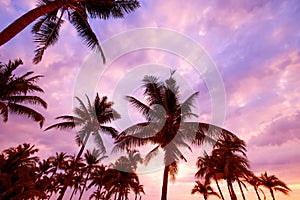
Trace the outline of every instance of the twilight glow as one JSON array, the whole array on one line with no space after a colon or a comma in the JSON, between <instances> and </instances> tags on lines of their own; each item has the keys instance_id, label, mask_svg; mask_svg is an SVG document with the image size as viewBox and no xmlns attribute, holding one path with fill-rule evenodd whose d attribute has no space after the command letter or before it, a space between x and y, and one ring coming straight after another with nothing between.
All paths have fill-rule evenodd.
<instances>
[{"instance_id":1,"label":"twilight glow","mask_svg":"<svg viewBox=\"0 0 300 200\"><path fill-rule=\"evenodd\" d=\"M134 29L149 27L169 29L184 35L197 42L207 53L214 63L223 81L226 97L225 108L226 112L223 127L233 132L247 143L247 155L253 171L258 175L266 171L270 174L274 174L286 183L293 190L288 197L276 192L277 199L300 200L300 122L300 0L268 0L238 1L231 0L197 1L188 0L184 1L177 0L167 1L152 0L154 1L140 1L141 7L123 19L103 20L91 20L93 29L101 41L107 40L118 34ZM80 69L90 53L82 42L75 29L66 21L62 28L58 43L46 51L42 62L36 65L31 62L35 45L32 41L31 26L26 29L6 44L0 47L0 61L6 64L9 59L21 58L24 63L23 70L30 70L45 76L38 83L46 92L40 96L48 102L48 111L40 110L46 118L45 128L54 123L54 117L72 113L74 89ZM161 65L175 69L179 78L189 86L190 91L200 91L197 107L200 121L211 122L212 104L211 95L205 81L192 65L182 58L168 52L156 49L142 49L121 56L100 76L96 90L101 96L106 95L118 105L118 99L113 99L116 86L133 71L147 63L147 67ZM56 131L43 132L36 123L22 116L10 115L7 123L0 122L0 150L26 142L33 144L40 150L38 155L43 158L61 152L76 153L78 148L74 140L74 132ZM178 175L175 183L169 183L168 200L189 200L203 198L199 195L190 195L195 180L194 175L196 171L195 160L202 150L200 148L192 153L187 153L188 163L180 162ZM36 5L34 0L16 2L12 0L0 0L0 30ZM139 174L141 183L144 187L146 194L142 199L147 200L159 199L161 190L163 169ZM140 86L143 75L139 74L135 80L140 83L129 95L140 96ZM149 69L142 71L166 78L168 73ZM257 199L253 190L249 185L246 197L251 200ZM133 121L140 119L133 110L129 110ZM229 198L224 180L222 186L226 199ZM152 166L156 165L160 161L154 160ZM241 199L240 193L236 189L237 197ZM182 97L186 98L184 89ZM267 199L271 198L266 191ZM142 165L138 171L143 171Z\"/></svg>"}]
</instances>

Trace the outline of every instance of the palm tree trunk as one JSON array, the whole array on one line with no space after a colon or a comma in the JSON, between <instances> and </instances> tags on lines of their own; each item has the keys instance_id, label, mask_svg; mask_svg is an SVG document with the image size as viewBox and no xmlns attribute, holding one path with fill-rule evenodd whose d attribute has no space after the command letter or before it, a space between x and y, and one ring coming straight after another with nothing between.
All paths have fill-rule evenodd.
<instances>
[{"instance_id":1,"label":"palm tree trunk","mask_svg":"<svg viewBox=\"0 0 300 200\"><path fill-rule=\"evenodd\" d=\"M270 188L270 192L273 200L275 200L274 192L272 188Z\"/></svg>"},{"instance_id":2,"label":"palm tree trunk","mask_svg":"<svg viewBox=\"0 0 300 200\"><path fill-rule=\"evenodd\" d=\"M73 173L77 165L77 163L79 160L85 148L85 144L86 144L88 139L90 135L90 134L89 132L83 142L79 152L78 153L76 157L74 165L73 165L69 175L68 176L65 180L64 185L61 191L60 190L60 195L57 200L62 200L65 193L70 182L72 178Z\"/></svg>"},{"instance_id":3,"label":"palm tree trunk","mask_svg":"<svg viewBox=\"0 0 300 200\"><path fill-rule=\"evenodd\" d=\"M229 192L231 199L232 200L237 200L237 198L233 188L232 182L229 180L227 180L227 184Z\"/></svg>"},{"instance_id":4,"label":"palm tree trunk","mask_svg":"<svg viewBox=\"0 0 300 200\"><path fill-rule=\"evenodd\" d=\"M72 200L74 194L76 190L76 188L74 188L74 191L73 189L72 193L70 197L70 200Z\"/></svg>"},{"instance_id":5,"label":"palm tree trunk","mask_svg":"<svg viewBox=\"0 0 300 200\"><path fill-rule=\"evenodd\" d=\"M80 193L79 199L77 200L81 200L83 193L86 187L87 182L90 174L90 171L88 171L84 184L82 189Z\"/></svg>"},{"instance_id":6,"label":"palm tree trunk","mask_svg":"<svg viewBox=\"0 0 300 200\"><path fill-rule=\"evenodd\" d=\"M63 1L53 1L47 5L43 5L33 9L23 15L17 19L7 27L1 32L0 33L0 46L1 46L7 42L19 33L34 21L40 17L57 9L64 5Z\"/></svg>"},{"instance_id":7,"label":"palm tree trunk","mask_svg":"<svg viewBox=\"0 0 300 200\"><path fill-rule=\"evenodd\" d=\"M161 196L161 200L167 200L167 196L168 182L168 181L169 165L165 166L164 170L163 179L163 183Z\"/></svg>"},{"instance_id":8,"label":"palm tree trunk","mask_svg":"<svg viewBox=\"0 0 300 200\"><path fill-rule=\"evenodd\" d=\"M258 198L258 200L262 200L261 199L256 186L253 186L255 191Z\"/></svg>"},{"instance_id":9,"label":"palm tree trunk","mask_svg":"<svg viewBox=\"0 0 300 200\"><path fill-rule=\"evenodd\" d=\"M239 179L237 179L238 184L243 198L243 200L246 200L242 187L241 183Z\"/></svg>"},{"instance_id":10,"label":"palm tree trunk","mask_svg":"<svg viewBox=\"0 0 300 200\"><path fill-rule=\"evenodd\" d=\"M220 194L222 200L225 200L220 187L217 180L215 176L214 177L215 181Z\"/></svg>"}]
</instances>

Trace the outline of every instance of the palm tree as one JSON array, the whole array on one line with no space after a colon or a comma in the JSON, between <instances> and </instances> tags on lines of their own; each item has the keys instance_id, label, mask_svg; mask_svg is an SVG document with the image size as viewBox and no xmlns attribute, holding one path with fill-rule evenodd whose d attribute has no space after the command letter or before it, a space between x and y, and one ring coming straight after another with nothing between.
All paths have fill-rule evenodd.
<instances>
[{"instance_id":1,"label":"palm tree","mask_svg":"<svg viewBox=\"0 0 300 200\"><path fill-rule=\"evenodd\" d=\"M258 192L258 187L259 187L261 183L259 178L252 173L248 176L247 175L246 181L251 185L252 185L257 196L258 200L261 200L261 198Z\"/></svg>"},{"instance_id":2,"label":"palm tree","mask_svg":"<svg viewBox=\"0 0 300 200\"><path fill-rule=\"evenodd\" d=\"M148 144L155 145L155 148L150 151L145 158L146 165L155 155L157 155L160 149L164 152L164 162L165 166L163 176L163 182L161 200L167 200L167 195L168 179L169 175L174 182L178 169L178 164L179 160L186 160L178 147L184 147L191 150L187 142L193 142L199 145L206 139L206 141L214 141L212 138L206 137L208 134L213 135L228 131L212 125L204 123L192 122L186 122L186 120L196 115L192 111L193 101L199 92L193 94L182 103L179 102L179 89L173 76L174 72L172 72L170 77L165 81L159 81L157 77L153 76L146 76L143 80L145 90L144 93L147 102L146 104L129 95L127 98L131 104L141 112L147 121L133 125L125 130L117 136L116 145L113 151L117 151L121 149L134 148Z\"/></svg>"},{"instance_id":3,"label":"palm tree","mask_svg":"<svg viewBox=\"0 0 300 200\"><path fill-rule=\"evenodd\" d=\"M142 160L139 152L135 150L128 150L127 152L128 156L120 156L115 163L110 165L110 168L106 171L104 179L107 184L106 183L106 188L108 192L107 197L109 198L114 192L116 198L118 194L118 200L128 199L128 194L131 188L134 192L139 185L141 190L142 189L143 189L139 182L139 179L136 173L135 174L137 163L140 162L141 164Z\"/></svg>"},{"instance_id":4,"label":"palm tree","mask_svg":"<svg viewBox=\"0 0 300 200\"><path fill-rule=\"evenodd\" d=\"M115 138L117 135L117 130L112 127L103 124L109 123L113 120L117 119L121 116L112 108L113 103L106 100L108 100L106 96L100 99L98 93L92 106L91 102L87 96L86 96L88 103L86 107L82 100L77 97L76 98L79 102L79 107L75 108L74 112L76 116L67 115L58 117L55 119L63 119L67 121L62 122L52 125L45 129L45 131L53 128L60 129L72 129L77 126L81 128L76 136L76 141L79 146L81 146L79 151L76 157L76 160L79 160L85 148L85 146L91 134L94 138L95 141L98 146L99 150L105 154L106 150L100 133L104 133L109 135ZM65 183L63 188L60 193L59 199L62 199L71 179L69 175L69 177L65 179ZM76 164L72 167L76 168Z\"/></svg>"},{"instance_id":5,"label":"palm tree","mask_svg":"<svg viewBox=\"0 0 300 200\"><path fill-rule=\"evenodd\" d=\"M223 172L218 165L218 160L217 160L212 156L208 155L205 151L204 154L205 155L198 157L196 164L198 169L198 170L195 175L196 178L203 178L205 179L205 183L209 183L210 179L212 178L215 180L217 187L219 191L220 196L222 200L225 200L218 182L218 180L224 177L224 173Z\"/></svg>"},{"instance_id":6,"label":"palm tree","mask_svg":"<svg viewBox=\"0 0 300 200\"><path fill-rule=\"evenodd\" d=\"M268 176L267 172L266 172L262 174L261 173L260 179L261 185L269 189L271 195L273 200L275 200L275 198L274 191L278 191L284 193L282 194L288 195L288 194L291 190L284 182L279 179L274 175Z\"/></svg>"},{"instance_id":7,"label":"palm tree","mask_svg":"<svg viewBox=\"0 0 300 200\"><path fill-rule=\"evenodd\" d=\"M198 192L198 193L203 194L204 199L207 200L209 196L213 196L213 195L218 197L219 199L220 197L218 193L213 191L212 187L207 182L205 183L204 184L199 181L196 181L196 185L194 185L194 187L191 192L191 194L194 194Z\"/></svg>"},{"instance_id":8,"label":"palm tree","mask_svg":"<svg viewBox=\"0 0 300 200\"><path fill-rule=\"evenodd\" d=\"M140 6L139 2L136 0L39 0L36 8L34 8L17 19L0 33L0 46L6 43L34 21L38 19L31 30L34 35L34 40L37 44L37 48L35 50L35 56L33 60L34 64L40 62L45 50L50 46L54 45L58 40L60 28L64 21L63 16L67 14L67 18L77 31L82 38L84 43L91 49L95 50L99 50L105 63L104 55L100 46L96 35L93 31L88 21L88 17L93 18L107 19L112 17L117 18L123 18L126 13L130 13Z\"/></svg>"},{"instance_id":9,"label":"palm tree","mask_svg":"<svg viewBox=\"0 0 300 200\"><path fill-rule=\"evenodd\" d=\"M38 169L37 164L40 159L36 156L31 156L39 150L32 145L26 143L15 148L11 147L11 148L4 150L2 154L0 154L0 199L24 199L45 198L46 194L39 186L41 185L39 181Z\"/></svg>"},{"instance_id":10,"label":"palm tree","mask_svg":"<svg viewBox=\"0 0 300 200\"><path fill-rule=\"evenodd\" d=\"M133 189L133 190L135 194L135 200L138 200L138 196L139 196L139 200L141 200L142 196L141 195L142 193L145 194L143 185L137 184Z\"/></svg>"},{"instance_id":11,"label":"palm tree","mask_svg":"<svg viewBox=\"0 0 300 200\"><path fill-rule=\"evenodd\" d=\"M245 198L239 178L245 177L250 173L249 168L249 162L246 156L246 146L244 141L240 139L236 136L232 134L222 134L215 144L212 153L212 157L214 157L220 168L223 172L223 178L227 181L227 185L228 189L231 199L236 200L237 198L233 186L233 181L237 181L244 200Z\"/></svg>"},{"instance_id":12,"label":"palm tree","mask_svg":"<svg viewBox=\"0 0 300 200\"><path fill-rule=\"evenodd\" d=\"M90 181L91 181L88 187L89 189L94 186L95 187L98 189L89 197L91 198L95 197L96 199L105 196L106 191L102 191L102 190L105 186L105 182L104 179L106 171L106 166L102 165L94 167L96 168L91 172Z\"/></svg>"},{"instance_id":13,"label":"palm tree","mask_svg":"<svg viewBox=\"0 0 300 200\"><path fill-rule=\"evenodd\" d=\"M105 158L107 158L107 156L103 156L99 158L100 154L101 154L99 150L95 150L95 148L91 153L88 149L84 156L85 158L86 164L87 164L84 170L84 171L86 174L85 180L80 193L79 200L82 198L83 193L86 188L87 182L89 180L90 176L91 173L94 168L97 167L98 163Z\"/></svg>"},{"instance_id":14,"label":"palm tree","mask_svg":"<svg viewBox=\"0 0 300 200\"><path fill-rule=\"evenodd\" d=\"M21 65L23 64L22 60L18 59L14 61L9 61L7 65L0 62L0 114L3 118L4 123L8 121L8 112L14 113L19 115L23 115L27 116L40 124L40 128L44 124L45 118L38 112L31 108L30 108L23 104L39 105L47 109L47 103L41 98L37 96L26 95L32 92L43 92L43 90L35 83L43 76L39 75L31 76L34 72L30 71L20 76L15 75L14 71Z\"/></svg>"}]
</instances>

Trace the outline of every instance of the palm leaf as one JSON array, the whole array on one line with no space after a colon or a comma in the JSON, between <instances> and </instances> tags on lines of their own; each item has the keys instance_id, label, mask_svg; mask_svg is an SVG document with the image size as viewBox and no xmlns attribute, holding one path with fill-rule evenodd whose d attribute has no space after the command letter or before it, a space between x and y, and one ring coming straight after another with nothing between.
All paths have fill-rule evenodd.
<instances>
[{"instance_id":1,"label":"palm leaf","mask_svg":"<svg viewBox=\"0 0 300 200\"><path fill-rule=\"evenodd\" d=\"M63 12L63 10L60 17L61 18L49 19L45 19L38 29L39 31L34 33L34 42L38 43L38 44L34 52L35 52L35 57L34 55L33 63L36 64L40 62L44 53L44 52L48 47L53 45L58 41L60 28L63 22L62 18ZM37 29L37 26L33 28Z\"/></svg>"},{"instance_id":2,"label":"palm leaf","mask_svg":"<svg viewBox=\"0 0 300 200\"><path fill-rule=\"evenodd\" d=\"M37 122L40 122L41 129L44 123L45 119L41 114L34 110L30 108L19 104L13 103L8 103L9 110L14 113L21 115L26 115L30 118Z\"/></svg>"},{"instance_id":3,"label":"palm leaf","mask_svg":"<svg viewBox=\"0 0 300 200\"><path fill-rule=\"evenodd\" d=\"M87 47L98 52L100 52L103 62L104 65L106 63L104 53L95 34L91 28L87 20L87 16L86 13L81 10L75 10L70 13L70 21L71 23L75 28L79 34L83 39L83 41Z\"/></svg>"},{"instance_id":4,"label":"palm leaf","mask_svg":"<svg viewBox=\"0 0 300 200\"><path fill-rule=\"evenodd\" d=\"M34 105L38 104L39 105L44 106L42 107L47 108L47 103L41 98L37 96L11 96L10 98L9 96L9 101L11 101L15 103L28 103Z\"/></svg>"}]
</instances>

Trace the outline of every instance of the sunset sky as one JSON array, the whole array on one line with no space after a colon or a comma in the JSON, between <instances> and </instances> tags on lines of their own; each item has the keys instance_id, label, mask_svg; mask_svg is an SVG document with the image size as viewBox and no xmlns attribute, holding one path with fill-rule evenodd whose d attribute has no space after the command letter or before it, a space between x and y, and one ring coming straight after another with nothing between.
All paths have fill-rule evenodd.
<instances>
[{"instance_id":1,"label":"sunset sky","mask_svg":"<svg viewBox=\"0 0 300 200\"><path fill-rule=\"evenodd\" d=\"M219 114L225 117L221 125L247 142L247 154L252 169L257 175L266 171L270 174L274 174L289 185L292 191L288 197L276 192L277 199L300 200L300 55L300 0L247 0L243 1L229 0L198 1L187 0L183 1L177 0L165 1L153 0L151 1L140 1L141 7L123 19L101 20L91 20L92 27L101 42L109 44L110 39L117 35L137 28L141 29L149 27L167 30L184 36L197 43L209 56L222 80L226 97L225 108ZM19 69L20 73L31 70L45 76L38 83L46 92L40 95L48 102L48 110L40 110L46 118L45 127L54 123L57 116L72 113L75 87L82 69L91 57L90 52L82 42L76 31L66 20L62 27L58 43L47 50L42 61L36 65L32 64L33 53L35 46L32 41L31 26L26 29L6 44L0 47L0 61L4 63L19 58L23 60L24 66ZM105 66L105 71L98 77L99 81L95 87L101 96L106 95L126 112L121 115L133 114L125 122L140 120L139 116L127 105L120 104L119 99L115 98L127 83L130 90L122 95L140 96L140 87L127 80L132 77L140 84L144 75L151 74L167 78L169 69L176 69L176 77L184 83L182 101L193 91L200 91L197 103L197 109L200 121L211 122L213 110L213 96L204 76L195 70L198 66L194 66L182 57L159 48L143 48L120 56L113 62ZM0 122L0 150L26 142L33 144L40 149L39 156L45 158L61 151L75 154L78 150L74 138L74 131L70 133L56 130L45 132L35 123L24 117L10 115L7 123ZM191 153L187 152L188 163L181 162L176 182L169 185L168 195L170 200L189 200L203 198L198 195L189 195L194 183L195 159L204 150L198 147ZM146 194L142 199L147 200L159 199L162 182L162 169L158 158L147 168L142 166L139 170L141 182L144 186ZM35 1L0 0L0 26L1 30L17 18L35 6ZM251 186L246 194L249 200L257 199ZM121 42L109 48L118 50L128 44ZM121 131L124 125L120 122L111 124ZM225 195L229 195L224 181L223 186ZM264 190L269 200L269 192ZM236 190L239 199L241 199L240 193Z\"/></svg>"}]
</instances>

